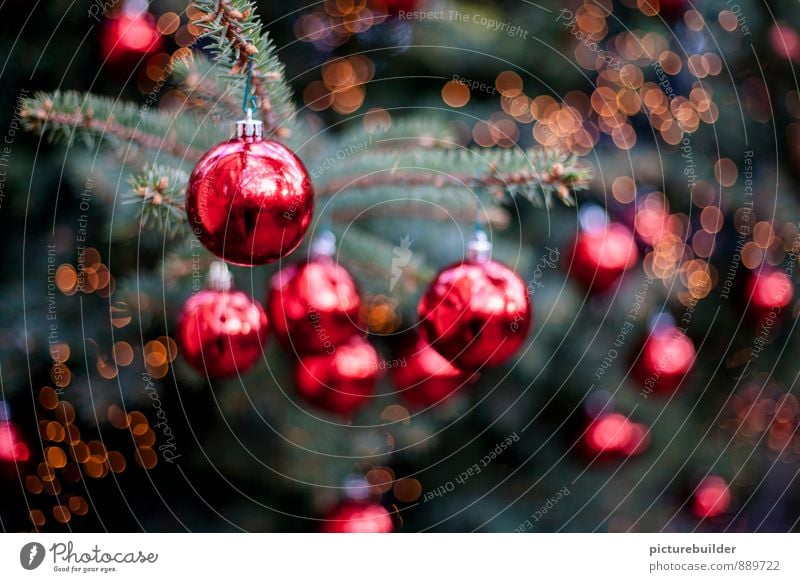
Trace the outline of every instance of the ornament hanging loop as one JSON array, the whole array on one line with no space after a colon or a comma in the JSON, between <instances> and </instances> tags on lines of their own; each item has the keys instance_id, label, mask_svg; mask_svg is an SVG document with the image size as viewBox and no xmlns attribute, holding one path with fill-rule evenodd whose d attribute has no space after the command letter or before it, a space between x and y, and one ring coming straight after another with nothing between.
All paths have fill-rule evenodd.
<instances>
[{"instance_id":1,"label":"ornament hanging loop","mask_svg":"<svg viewBox=\"0 0 800 582\"><path fill-rule=\"evenodd\" d=\"M233 276L225 262L221 261L213 261L210 265L207 277L207 284L210 289L223 292L231 290L233 283Z\"/></svg>"},{"instance_id":2,"label":"ornament hanging loop","mask_svg":"<svg viewBox=\"0 0 800 582\"><path fill-rule=\"evenodd\" d=\"M472 239L467 246L467 257L470 261L477 262L486 262L491 258L492 244L489 240L486 232L479 228L475 232Z\"/></svg>"},{"instance_id":3,"label":"ornament hanging loop","mask_svg":"<svg viewBox=\"0 0 800 582\"><path fill-rule=\"evenodd\" d=\"M242 108L245 114L245 119L237 121L236 125L238 138L261 138L263 135L263 123L259 120L253 119L253 111L257 108L258 104L257 96L252 93L253 60L250 60L245 85Z\"/></svg>"}]
</instances>

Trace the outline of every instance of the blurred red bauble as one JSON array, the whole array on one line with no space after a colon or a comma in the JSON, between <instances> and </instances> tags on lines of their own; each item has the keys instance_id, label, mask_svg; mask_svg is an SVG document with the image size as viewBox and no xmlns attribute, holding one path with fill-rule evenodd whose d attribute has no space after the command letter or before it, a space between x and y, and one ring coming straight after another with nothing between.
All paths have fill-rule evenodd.
<instances>
[{"instance_id":1,"label":"blurred red bauble","mask_svg":"<svg viewBox=\"0 0 800 582\"><path fill-rule=\"evenodd\" d=\"M635 423L620 413L609 413L592 420L584 434L584 443L589 453L593 455L613 453L628 456L639 454L645 450L649 442L649 435L647 427L641 424Z\"/></svg>"},{"instance_id":2,"label":"blurred red bauble","mask_svg":"<svg viewBox=\"0 0 800 582\"><path fill-rule=\"evenodd\" d=\"M377 504L347 503L340 506L326 518L320 530L324 533L390 533L394 530L391 516L383 506Z\"/></svg>"},{"instance_id":3,"label":"blurred red bauble","mask_svg":"<svg viewBox=\"0 0 800 582\"><path fill-rule=\"evenodd\" d=\"M249 266L271 263L289 254L301 243L313 215L314 199L313 188L307 171L295 154L278 142L261 139L261 123L249 120L238 123L238 137L213 147L198 162L189 180L186 197L186 208L190 226L203 245L214 254L231 263Z\"/></svg>"},{"instance_id":4,"label":"blurred red bauble","mask_svg":"<svg viewBox=\"0 0 800 582\"><path fill-rule=\"evenodd\" d=\"M752 272L747 284L745 300L749 300L748 312L756 319L761 320L768 317L777 318L785 313L784 309L790 304L794 296L794 288L790 277L782 270L765 267L759 270Z\"/></svg>"},{"instance_id":5,"label":"blurred red bauble","mask_svg":"<svg viewBox=\"0 0 800 582\"><path fill-rule=\"evenodd\" d=\"M30 456L30 452L28 446L21 440L15 425L8 421L0 421L0 462L23 462L28 460Z\"/></svg>"},{"instance_id":6,"label":"blurred red bauble","mask_svg":"<svg viewBox=\"0 0 800 582\"><path fill-rule=\"evenodd\" d=\"M443 401L473 380L472 375L455 367L423 340L419 338L416 342L402 349L397 360L398 365L391 368L392 377L400 395L406 402L416 407L427 407L435 405Z\"/></svg>"},{"instance_id":7,"label":"blurred red bauble","mask_svg":"<svg viewBox=\"0 0 800 582\"><path fill-rule=\"evenodd\" d=\"M463 370L476 370L484 366L497 366L509 360L523 344L531 325L533 308L524 283L517 274L501 263L488 258L489 246L484 237L471 243L469 257L461 263L450 266L440 272L422 298L418 307L421 335L431 346L455 366ZM486 245L481 250L475 245Z\"/></svg>"},{"instance_id":8,"label":"blurred red bauble","mask_svg":"<svg viewBox=\"0 0 800 582\"><path fill-rule=\"evenodd\" d=\"M332 354L312 354L301 357L295 368L295 381L297 390L301 396L318 408L336 414L349 415L353 413L368 400L374 391L379 372L379 361L378 354L369 342L359 336L352 336L347 342L338 346Z\"/></svg>"},{"instance_id":9,"label":"blurred red bauble","mask_svg":"<svg viewBox=\"0 0 800 582\"><path fill-rule=\"evenodd\" d=\"M138 13L129 13L125 12L114 18L110 18L105 21L101 33L100 43L103 56L111 65L127 65L134 66L145 56L157 52L163 46L163 39L156 26L155 18L147 12Z\"/></svg>"},{"instance_id":10,"label":"blurred red bauble","mask_svg":"<svg viewBox=\"0 0 800 582\"><path fill-rule=\"evenodd\" d=\"M676 389L680 384L683 378L692 369L696 353L692 340L681 331L672 325L658 327L652 331L645 341L641 351L632 368L632 374L647 392L668 392Z\"/></svg>"},{"instance_id":11,"label":"blurred red bauble","mask_svg":"<svg viewBox=\"0 0 800 582\"><path fill-rule=\"evenodd\" d=\"M191 297L184 305L177 329L177 338L184 356L189 364L197 370L213 378L223 378L246 372L257 362L268 333L267 318L263 307L241 291L204 290Z\"/></svg>"},{"instance_id":12,"label":"blurred red bauble","mask_svg":"<svg viewBox=\"0 0 800 582\"><path fill-rule=\"evenodd\" d=\"M330 257L319 257L302 263L286 266L271 279L268 309L271 326L280 342L288 349L299 354L320 353L332 354L338 345L346 341L356 332L361 302L358 290L350 274Z\"/></svg>"},{"instance_id":13,"label":"blurred red bauble","mask_svg":"<svg viewBox=\"0 0 800 582\"><path fill-rule=\"evenodd\" d=\"M732 500L732 496L727 482L722 477L716 476L708 476L699 483L693 497L691 506L693 514L699 518L713 518L725 513L729 508Z\"/></svg>"},{"instance_id":14,"label":"blurred red bauble","mask_svg":"<svg viewBox=\"0 0 800 582\"><path fill-rule=\"evenodd\" d=\"M564 265L571 277L585 289L596 292L606 291L614 285L625 271L635 266L638 260L638 252L633 234L623 224L613 223L606 226L582 231L566 253L564 259Z\"/></svg>"}]
</instances>

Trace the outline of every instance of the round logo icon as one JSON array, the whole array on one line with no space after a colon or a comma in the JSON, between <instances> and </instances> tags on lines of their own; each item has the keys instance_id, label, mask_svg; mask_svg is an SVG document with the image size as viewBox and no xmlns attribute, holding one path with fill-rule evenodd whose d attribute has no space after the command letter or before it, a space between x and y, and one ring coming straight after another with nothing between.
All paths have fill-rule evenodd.
<instances>
[{"instance_id":1,"label":"round logo icon","mask_svg":"<svg viewBox=\"0 0 800 582\"><path fill-rule=\"evenodd\" d=\"M33 570L41 565L45 557L45 549L43 545L37 542L30 542L23 546L20 552L20 562L23 568L27 570Z\"/></svg>"}]
</instances>

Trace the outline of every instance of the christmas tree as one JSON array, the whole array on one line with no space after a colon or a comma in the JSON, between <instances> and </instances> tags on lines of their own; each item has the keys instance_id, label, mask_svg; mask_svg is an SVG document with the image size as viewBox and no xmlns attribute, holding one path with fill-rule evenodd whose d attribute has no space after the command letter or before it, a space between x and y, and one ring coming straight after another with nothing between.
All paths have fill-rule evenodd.
<instances>
[{"instance_id":1,"label":"christmas tree","mask_svg":"<svg viewBox=\"0 0 800 582\"><path fill-rule=\"evenodd\" d=\"M8 231L26 241L4 259L22 267L19 281L6 284L0 424L0 476L13 492L0 509L4 529L146 531L785 531L797 529L798 408L794 374L794 262L800 246L795 205L778 185L797 180L792 169L774 161L797 153L792 146L800 100L783 75L757 76L758 53L791 64L797 34L790 23L774 24L757 2L699 8L683 2L468 3L436 1L325 2L313 8L262 6L247 0L199 0L88 8L101 60L96 82L16 89L12 125L29 131L1 162L19 162L11 173L18 197L3 214Z\"/></svg>"}]
</instances>

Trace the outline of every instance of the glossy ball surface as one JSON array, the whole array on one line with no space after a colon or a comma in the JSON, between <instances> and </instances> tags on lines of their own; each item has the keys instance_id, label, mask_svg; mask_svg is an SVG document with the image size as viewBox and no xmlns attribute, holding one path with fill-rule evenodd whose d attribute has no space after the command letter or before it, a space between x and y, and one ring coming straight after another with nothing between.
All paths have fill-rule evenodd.
<instances>
[{"instance_id":1,"label":"glossy ball surface","mask_svg":"<svg viewBox=\"0 0 800 582\"><path fill-rule=\"evenodd\" d=\"M413 407L428 407L436 405L446 400L456 392L471 383L478 376L457 368L435 350L422 339L417 341L401 350L396 361L397 365L391 368L392 379L401 398Z\"/></svg>"},{"instance_id":2,"label":"glossy ball surface","mask_svg":"<svg viewBox=\"0 0 800 582\"><path fill-rule=\"evenodd\" d=\"M440 272L420 301L418 308L421 336L432 347L457 368L464 370L476 370L480 368L500 365L513 357L523 343L531 326L533 308L525 285L518 275L501 263L491 260L479 261L468 261L448 267Z\"/></svg>"},{"instance_id":3,"label":"glossy ball surface","mask_svg":"<svg viewBox=\"0 0 800 582\"><path fill-rule=\"evenodd\" d=\"M263 307L241 291L226 291L204 290L191 297L184 306L177 328L177 339L182 352L188 363L198 371L212 378L223 378L245 373L258 361L268 334L267 317Z\"/></svg>"},{"instance_id":4,"label":"glossy ball surface","mask_svg":"<svg viewBox=\"0 0 800 582\"><path fill-rule=\"evenodd\" d=\"M335 414L350 415L367 402L373 394L379 373L379 360L377 352L367 341L359 336L352 336L347 342L338 346L332 354L311 354L302 357L295 367L295 382L298 393L309 402L318 408Z\"/></svg>"},{"instance_id":5,"label":"glossy ball surface","mask_svg":"<svg viewBox=\"0 0 800 582\"><path fill-rule=\"evenodd\" d=\"M294 153L278 142L253 137L233 139L215 146L200 159L190 177L186 197L186 207L190 228L206 248L219 257L231 263L247 266L261 265L274 262L292 252L301 242L311 222L314 205L314 194L310 178L304 166Z\"/></svg>"},{"instance_id":6,"label":"glossy ball surface","mask_svg":"<svg viewBox=\"0 0 800 582\"><path fill-rule=\"evenodd\" d=\"M358 332L359 311L361 304L358 288L348 272L331 258L325 257L286 266L272 278L267 304L271 326L281 344L291 352L300 354L321 353L332 354L338 346Z\"/></svg>"},{"instance_id":7,"label":"glossy ball surface","mask_svg":"<svg viewBox=\"0 0 800 582\"><path fill-rule=\"evenodd\" d=\"M586 290L594 292L604 292L616 283L625 271L635 266L638 260L638 252L633 234L622 224L613 223L604 228L594 229L581 232L564 257L565 268L569 271L570 277Z\"/></svg>"},{"instance_id":8,"label":"glossy ball surface","mask_svg":"<svg viewBox=\"0 0 800 582\"><path fill-rule=\"evenodd\" d=\"M678 329L669 325L652 331L645 341L638 359L634 364L632 369L633 375L642 385L646 391L667 392L675 390L692 369L696 353L695 347L691 339Z\"/></svg>"},{"instance_id":9,"label":"glossy ball surface","mask_svg":"<svg viewBox=\"0 0 800 582\"><path fill-rule=\"evenodd\" d=\"M322 533L390 533L394 530L391 516L382 505L350 502L342 505L329 515L323 523L321 529Z\"/></svg>"}]
</instances>

